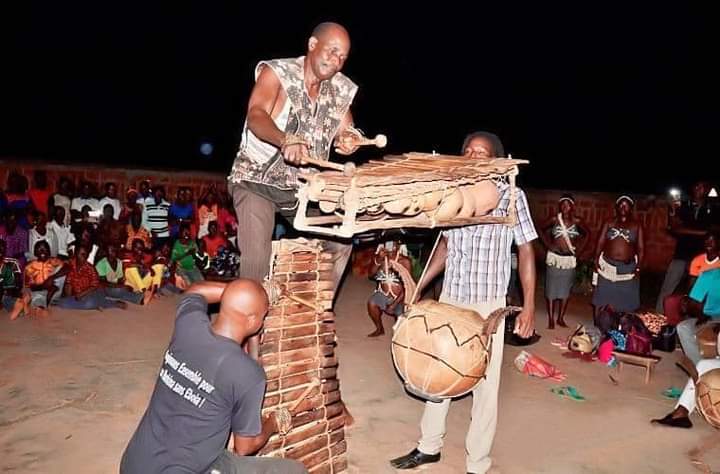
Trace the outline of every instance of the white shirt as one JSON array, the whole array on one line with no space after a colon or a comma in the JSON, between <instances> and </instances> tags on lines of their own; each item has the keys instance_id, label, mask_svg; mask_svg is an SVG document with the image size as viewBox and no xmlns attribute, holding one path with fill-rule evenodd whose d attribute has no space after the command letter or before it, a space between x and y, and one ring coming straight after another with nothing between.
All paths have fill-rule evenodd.
<instances>
[{"instance_id":1,"label":"white shirt","mask_svg":"<svg viewBox=\"0 0 720 474\"><path fill-rule=\"evenodd\" d=\"M95 211L99 210L99 203L97 199L93 198L74 197L71 204L71 209L80 212L85 205L90 206L91 210Z\"/></svg>"},{"instance_id":2,"label":"white shirt","mask_svg":"<svg viewBox=\"0 0 720 474\"><path fill-rule=\"evenodd\" d=\"M50 242L53 238L53 233L49 227L50 226L46 226L46 231L45 235L41 235L35 228L31 228L28 233L28 252L26 252L26 256L28 261L35 260L34 250L36 243L42 241L46 241L50 246Z\"/></svg>"},{"instance_id":3,"label":"white shirt","mask_svg":"<svg viewBox=\"0 0 720 474\"><path fill-rule=\"evenodd\" d=\"M120 215L121 209L121 205L119 199L113 199L106 196L102 198L99 202L98 206L98 210L102 211L105 205L109 204L113 206L114 211L113 216L115 220L118 220Z\"/></svg>"},{"instance_id":4,"label":"white shirt","mask_svg":"<svg viewBox=\"0 0 720 474\"><path fill-rule=\"evenodd\" d=\"M51 252L51 256L55 257L60 256L68 256L68 246L75 241L75 237L70 230L70 226L66 225L60 225L53 220L47 224L48 233L52 233L52 238L48 240Z\"/></svg>"},{"instance_id":5,"label":"white shirt","mask_svg":"<svg viewBox=\"0 0 720 474\"><path fill-rule=\"evenodd\" d=\"M59 194L55 194L53 197L53 202L55 206L61 207L65 209L65 214L64 221L65 225L69 225L71 221L71 212L70 214L71 206L71 200L69 197ZM48 216L49 219L53 216Z\"/></svg>"}]
</instances>

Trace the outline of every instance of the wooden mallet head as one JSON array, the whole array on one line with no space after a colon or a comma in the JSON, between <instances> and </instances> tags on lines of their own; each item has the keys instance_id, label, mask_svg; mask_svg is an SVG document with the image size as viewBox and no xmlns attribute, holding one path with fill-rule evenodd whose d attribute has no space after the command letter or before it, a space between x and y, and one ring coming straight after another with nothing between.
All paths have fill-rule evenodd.
<instances>
[{"instance_id":1,"label":"wooden mallet head","mask_svg":"<svg viewBox=\"0 0 720 474\"><path fill-rule=\"evenodd\" d=\"M354 144L358 146L370 145L374 145L379 148L384 148L387 144L387 137L383 134L378 134L372 139L368 139L370 138L363 137Z\"/></svg>"}]
</instances>

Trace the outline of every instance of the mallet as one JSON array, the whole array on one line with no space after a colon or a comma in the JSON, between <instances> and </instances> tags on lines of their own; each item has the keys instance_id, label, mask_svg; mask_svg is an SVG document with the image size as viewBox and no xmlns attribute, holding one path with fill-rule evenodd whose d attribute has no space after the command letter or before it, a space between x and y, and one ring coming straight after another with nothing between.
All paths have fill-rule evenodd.
<instances>
[{"instance_id":1,"label":"mallet","mask_svg":"<svg viewBox=\"0 0 720 474\"><path fill-rule=\"evenodd\" d=\"M319 159L307 157L302 159L304 163L313 165L325 168L332 169L343 172L344 175L349 177L353 175L356 168L354 163L350 162L346 162L345 164L341 164Z\"/></svg>"},{"instance_id":2,"label":"mallet","mask_svg":"<svg viewBox=\"0 0 720 474\"><path fill-rule=\"evenodd\" d=\"M350 128L347 130L352 133L349 139L347 135L342 138L343 142L349 141L348 146L357 147L368 145L374 145L379 148L384 148L387 144L387 137L383 134L377 134L373 139L366 138L359 130ZM336 142L335 152L344 155L349 154L339 149Z\"/></svg>"},{"instance_id":3,"label":"mallet","mask_svg":"<svg viewBox=\"0 0 720 474\"><path fill-rule=\"evenodd\" d=\"M387 144L387 137L383 134L378 134L372 139L364 137L362 137L357 141L353 143L358 146L370 145L374 145L379 148L384 148Z\"/></svg>"}]
</instances>

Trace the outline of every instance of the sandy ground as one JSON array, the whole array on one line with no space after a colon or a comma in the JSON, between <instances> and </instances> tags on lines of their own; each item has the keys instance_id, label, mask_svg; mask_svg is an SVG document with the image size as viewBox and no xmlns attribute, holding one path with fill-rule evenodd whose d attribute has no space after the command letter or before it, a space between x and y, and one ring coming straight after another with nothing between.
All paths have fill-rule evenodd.
<instances>
[{"instance_id":1,"label":"sandy ground","mask_svg":"<svg viewBox=\"0 0 720 474\"><path fill-rule=\"evenodd\" d=\"M0 320L0 468L2 472L83 473L116 473L120 456L144 410L154 384L161 357L171 333L176 298L166 298L147 308L82 313L56 310L48 320ZM695 425L691 431L650 426L649 420L671 411L673 403L660 395L669 386L682 387L686 378L674 365L676 354L658 353L663 357L649 385L643 383L643 369L629 366L619 373L600 364L564 358L561 351L549 343L555 336L566 336L571 330L545 331L545 312L537 311L542 340L527 349L555 364L569 376L563 384L574 385L588 400L582 403L560 398L549 391L557 382L531 378L517 371L511 362L521 349L505 345L500 393L499 421L493 452L497 473L695 473L688 451L706 445L704 461L720 472L720 435L695 414L692 419ZM366 338L372 327L365 313L365 301L372 288L371 282L349 277L336 305L342 394L357 421L348 433L350 473L393 473L387 461L415 447L423 404L404 393L391 362L389 334L373 340ZM468 397L453 403L448 419L448 432L442 459L423 470L437 474L465 472L464 443L471 401ZM587 302L578 300L570 309L569 322L583 321L589 318ZM620 385L614 385L607 375L612 373Z\"/></svg>"}]
</instances>

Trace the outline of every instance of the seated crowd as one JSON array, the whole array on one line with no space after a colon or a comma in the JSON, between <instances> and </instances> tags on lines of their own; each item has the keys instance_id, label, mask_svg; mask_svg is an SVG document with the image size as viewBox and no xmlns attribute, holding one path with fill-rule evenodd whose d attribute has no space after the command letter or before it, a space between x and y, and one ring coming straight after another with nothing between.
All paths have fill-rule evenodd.
<instances>
[{"instance_id":1,"label":"seated crowd","mask_svg":"<svg viewBox=\"0 0 720 474\"><path fill-rule=\"evenodd\" d=\"M0 292L4 308L13 320L22 315L33 316L47 315L51 305L73 309L123 308L129 303L147 306L154 297L181 292L193 283L207 278L222 279L237 276L239 263L236 238L237 222L227 196L222 195L211 184L196 202L190 187L179 187L174 202L167 202L163 186L152 186L148 180L140 182L138 188L128 188L124 202L118 199L116 183L105 183L103 195L97 197L90 182L81 182L76 194L72 181L65 177L60 178L55 193L49 192L46 173L36 170L31 189L24 176L14 171L9 174L5 190L0 192Z\"/></svg>"}]
</instances>

